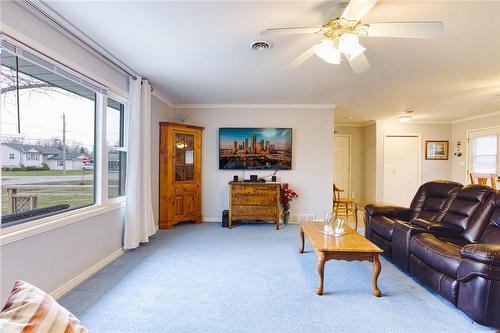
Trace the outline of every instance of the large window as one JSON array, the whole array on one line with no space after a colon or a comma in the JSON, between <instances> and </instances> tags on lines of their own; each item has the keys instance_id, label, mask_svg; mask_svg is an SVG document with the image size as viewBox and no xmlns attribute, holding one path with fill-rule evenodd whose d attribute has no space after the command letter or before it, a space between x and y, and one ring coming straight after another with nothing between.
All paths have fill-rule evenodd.
<instances>
[{"instance_id":1,"label":"large window","mask_svg":"<svg viewBox=\"0 0 500 333\"><path fill-rule=\"evenodd\" d=\"M496 127L492 128L472 131L468 133L468 140L469 144L468 148L468 160L469 162L468 167L469 173L488 174L493 174L497 176L499 186L500 184L500 127Z\"/></svg>"},{"instance_id":2,"label":"large window","mask_svg":"<svg viewBox=\"0 0 500 333\"><path fill-rule=\"evenodd\" d=\"M125 121L125 109L124 104L118 102L108 97L107 103L106 118L106 125L107 129L106 134L106 142L108 154L108 198L113 198L121 196L125 194L126 158L125 135L124 127Z\"/></svg>"},{"instance_id":3,"label":"large window","mask_svg":"<svg viewBox=\"0 0 500 333\"><path fill-rule=\"evenodd\" d=\"M472 156L471 163L471 169L473 173L497 173L498 147L498 135L487 135L476 137L471 139Z\"/></svg>"},{"instance_id":4,"label":"large window","mask_svg":"<svg viewBox=\"0 0 500 333\"><path fill-rule=\"evenodd\" d=\"M94 170L83 167L83 160L95 161L95 144L96 92L74 81L50 71L45 67L2 49L1 56L1 115L0 119L2 152L10 154L2 158L2 226L10 225L77 208L94 204L95 200L95 181ZM13 159L14 154L19 155L20 159Z\"/></svg>"}]
</instances>

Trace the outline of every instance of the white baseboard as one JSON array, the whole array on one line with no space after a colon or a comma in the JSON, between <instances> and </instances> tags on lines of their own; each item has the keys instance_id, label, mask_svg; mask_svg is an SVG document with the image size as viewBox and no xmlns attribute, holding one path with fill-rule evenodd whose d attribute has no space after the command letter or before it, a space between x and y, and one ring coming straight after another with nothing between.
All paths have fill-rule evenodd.
<instances>
[{"instance_id":1,"label":"white baseboard","mask_svg":"<svg viewBox=\"0 0 500 333\"><path fill-rule=\"evenodd\" d=\"M120 249L116 251L107 257L103 259L85 271L75 277L58 288L49 294L55 299L58 299L70 291L78 285L86 280L110 263L119 257L125 252L121 247Z\"/></svg>"},{"instance_id":2,"label":"white baseboard","mask_svg":"<svg viewBox=\"0 0 500 333\"><path fill-rule=\"evenodd\" d=\"M289 221L289 224L299 224L305 217L309 217L308 221L309 220L315 220L315 214L311 213L308 213L304 214L291 214ZM213 217L203 216L202 219L203 222L216 223L221 223L221 218L219 217ZM282 224L283 222L284 221L280 220Z\"/></svg>"},{"instance_id":3,"label":"white baseboard","mask_svg":"<svg viewBox=\"0 0 500 333\"><path fill-rule=\"evenodd\" d=\"M208 222L212 223L216 222L220 223L221 222L221 218L219 217L202 217L202 221L204 222Z\"/></svg>"}]
</instances>

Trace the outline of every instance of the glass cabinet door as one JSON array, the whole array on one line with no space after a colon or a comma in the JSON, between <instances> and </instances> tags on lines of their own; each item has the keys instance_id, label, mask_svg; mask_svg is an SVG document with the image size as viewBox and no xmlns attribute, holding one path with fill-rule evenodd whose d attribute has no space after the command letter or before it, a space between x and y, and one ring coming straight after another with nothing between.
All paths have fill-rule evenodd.
<instances>
[{"instance_id":1,"label":"glass cabinet door","mask_svg":"<svg viewBox=\"0 0 500 333\"><path fill-rule=\"evenodd\" d=\"M175 133L175 181L190 181L194 180L194 134Z\"/></svg>"}]
</instances>

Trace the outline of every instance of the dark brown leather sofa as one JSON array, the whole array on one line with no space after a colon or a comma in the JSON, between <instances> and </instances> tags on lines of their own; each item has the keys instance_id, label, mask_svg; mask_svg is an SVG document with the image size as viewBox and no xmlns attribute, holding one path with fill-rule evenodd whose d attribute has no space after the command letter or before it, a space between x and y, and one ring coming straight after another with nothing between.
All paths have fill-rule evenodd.
<instances>
[{"instance_id":1,"label":"dark brown leather sofa","mask_svg":"<svg viewBox=\"0 0 500 333\"><path fill-rule=\"evenodd\" d=\"M410 208L406 208L394 206L386 206L368 205L365 207L367 227L365 229L365 236L384 250L384 255L389 258L393 258L393 239L394 229L400 225L404 226L409 225L412 219L421 218L428 220L428 221L441 222L445 215L452 201L463 186L459 183L447 181L434 181L423 184L417 192L411 203ZM409 240L408 240L406 248L408 248ZM407 268L407 265L403 267Z\"/></svg>"},{"instance_id":2,"label":"dark brown leather sofa","mask_svg":"<svg viewBox=\"0 0 500 333\"><path fill-rule=\"evenodd\" d=\"M382 240L385 246L390 245L391 251L387 257L451 302L478 323L489 326L500 327L500 191L494 192L490 187L479 185L468 185L449 192L452 200L442 198L441 211L426 216L414 210L411 221L395 219L391 229L391 238ZM375 243L380 242L380 216L394 216L388 207L367 206L366 211L367 226L366 233ZM451 182L432 182L422 186L430 189L442 185L450 190ZM424 201L437 201L434 196L427 196ZM396 212L401 212L402 208L394 208ZM444 189L438 193L446 193Z\"/></svg>"}]
</instances>

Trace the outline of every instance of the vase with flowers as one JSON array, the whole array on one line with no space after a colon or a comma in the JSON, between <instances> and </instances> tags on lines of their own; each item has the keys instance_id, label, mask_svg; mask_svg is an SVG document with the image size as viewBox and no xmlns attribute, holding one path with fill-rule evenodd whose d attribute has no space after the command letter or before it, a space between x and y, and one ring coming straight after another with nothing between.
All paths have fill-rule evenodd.
<instances>
[{"instance_id":1,"label":"vase with flowers","mask_svg":"<svg viewBox=\"0 0 500 333\"><path fill-rule=\"evenodd\" d=\"M298 198L299 196L296 191L290 188L289 187L287 183L284 183L281 189L281 197L282 213L282 217L284 224L288 224L289 217L290 213L290 204L291 202L294 198Z\"/></svg>"}]
</instances>

